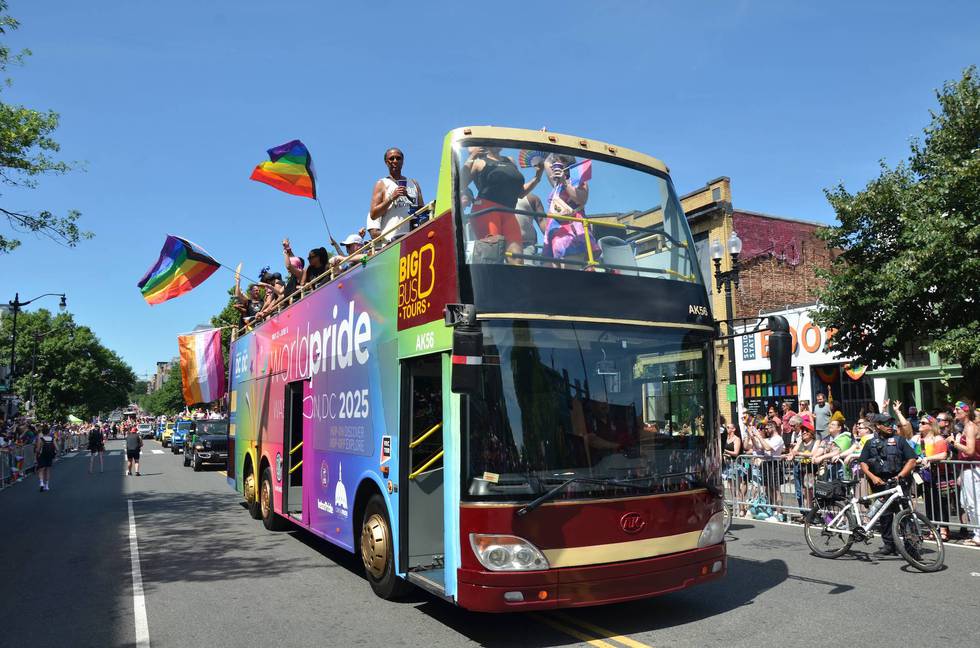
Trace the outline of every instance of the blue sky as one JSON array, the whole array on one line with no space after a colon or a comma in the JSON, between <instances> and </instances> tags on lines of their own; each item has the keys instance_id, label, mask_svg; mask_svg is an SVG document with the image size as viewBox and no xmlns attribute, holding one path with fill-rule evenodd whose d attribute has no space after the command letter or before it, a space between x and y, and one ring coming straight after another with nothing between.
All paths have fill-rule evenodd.
<instances>
[{"instance_id":1,"label":"blue sky","mask_svg":"<svg viewBox=\"0 0 980 648\"><path fill-rule=\"evenodd\" d=\"M11 0L10 13L23 23L5 42L34 50L25 67L12 69L14 85L0 94L4 102L61 112L62 158L84 162L86 171L44 180L33 192L0 188L5 208L83 211L82 224L97 235L73 250L27 235L21 248L0 259L4 300L66 291L70 310L142 374L177 353L175 334L190 330L218 310L234 277L223 269L190 295L150 308L134 285L155 259L167 233L186 236L229 265L244 262L246 275L281 261L280 240L288 235L299 252L326 243L316 204L247 180L267 148L300 137L314 154L324 208L338 239L363 224L373 182L384 174L383 151L394 144L406 151L406 174L417 177L427 198L433 197L443 134L457 126L479 124L540 128L592 137L653 154L669 164L678 191L685 193L720 175L731 176L736 207L818 221L834 218L821 190L840 181L857 190L876 174L879 158L893 164L907 154L909 141L928 122L934 89L980 59L980 3L625 2L361 3L306 2L101 0L95 3ZM36 303L54 309L56 299Z\"/></svg>"}]
</instances>

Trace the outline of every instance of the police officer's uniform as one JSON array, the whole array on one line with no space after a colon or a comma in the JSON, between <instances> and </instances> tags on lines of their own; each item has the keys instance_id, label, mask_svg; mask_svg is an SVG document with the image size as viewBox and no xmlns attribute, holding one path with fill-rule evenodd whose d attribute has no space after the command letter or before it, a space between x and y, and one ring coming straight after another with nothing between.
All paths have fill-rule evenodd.
<instances>
[{"instance_id":1,"label":"police officer's uniform","mask_svg":"<svg viewBox=\"0 0 980 648\"><path fill-rule=\"evenodd\" d=\"M894 432L886 436L876 432L873 438L866 442L858 461L867 465L871 473L885 481L897 477L907 462L916 458L915 452L906 440ZM890 506L879 518L880 529L883 542L883 552L888 553L894 552L894 539L892 533L892 525L893 513ZM895 420L885 414L877 414L874 420L875 424L893 425ZM887 484L879 486L869 484L872 492L876 493L889 488Z\"/></svg>"}]
</instances>

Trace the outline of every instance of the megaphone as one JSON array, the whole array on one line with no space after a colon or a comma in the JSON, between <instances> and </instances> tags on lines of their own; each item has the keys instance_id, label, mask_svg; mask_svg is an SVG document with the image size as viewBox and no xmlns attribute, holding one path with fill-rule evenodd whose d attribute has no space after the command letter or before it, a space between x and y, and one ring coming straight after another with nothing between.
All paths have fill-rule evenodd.
<instances>
[{"instance_id":1,"label":"megaphone","mask_svg":"<svg viewBox=\"0 0 980 648\"><path fill-rule=\"evenodd\" d=\"M788 320L782 316L768 316L768 326L771 332L769 338L769 355L771 367L772 383L777 384L789 384L792 376L792 336L790 332Z\"/></svg>"}]
</instances>

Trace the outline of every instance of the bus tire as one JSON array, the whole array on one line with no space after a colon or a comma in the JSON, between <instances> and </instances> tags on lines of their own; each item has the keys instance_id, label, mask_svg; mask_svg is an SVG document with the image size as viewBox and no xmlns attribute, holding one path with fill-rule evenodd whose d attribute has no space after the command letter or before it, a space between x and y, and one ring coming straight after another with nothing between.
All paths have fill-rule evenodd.
<instances>
[{"instance_id":1,"label":"bus tire","mask_svg":"<svg viewBox=\"0 0 980 648\"><path fill-rule=\"evenodd\" d=\"M394 569L393 536L385 503L380 494L373 494L365 507L362 522L360 545L362 562L365 570L365 576L374 592L383 599L393 600L402 596L411 588L406 582L397 576Z\"/></svg>"},{"instance_id":2,"label":"bus tire","mask_svg":"<svg viewBox=\"0 0 980 648\"><path fill-rule=\"evenodd\" d=\"M274 512L272 479L270 467L266 467L263 471L260 486L259 496L260 504L260 513L263 524L268 531L280 531L285 529L285 523L283 519Z\"/></svg>"},{"instance_id":3,"label":"bus tire","mask_svg":"<svg viewBox=\"0 0 980 648\"><path fill-rule=\"evenodd\" d=\"M258 485L256 484L254 470L249 472L245 478L244 483L245 498L248 511L252 519L258 520L262 518L258 494Z\"/></svg>"}]
</instances>

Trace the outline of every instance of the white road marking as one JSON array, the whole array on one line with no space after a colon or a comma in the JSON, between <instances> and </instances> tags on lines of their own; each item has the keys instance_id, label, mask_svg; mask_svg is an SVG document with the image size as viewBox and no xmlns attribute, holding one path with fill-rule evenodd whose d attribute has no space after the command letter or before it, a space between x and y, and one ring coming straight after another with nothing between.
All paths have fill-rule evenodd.
<instances>
[{"instance_id":1,"label":"white road marking","mask_svg":"<svg viewBox=\"0 0 980 648\"><path fill-rule=\"evenodd\" d=\"M129 533L133 587L133 594L135 625L136 644L137 648L149 648L150 644L144 593L141 574L137 535L132 500L128 500Z\"/></svg>"},{"instance_id":2,"label":"white road marking","mask_svg":"<svg viewBox=\"0 0 980 648\"><path fill-rule=\"evenodd\" d=\"M157 449L153 449L152 452L154 454L165 454L164 450Z\"/></svg>"}]
</instances>

